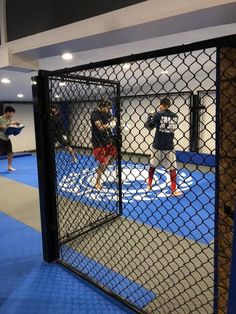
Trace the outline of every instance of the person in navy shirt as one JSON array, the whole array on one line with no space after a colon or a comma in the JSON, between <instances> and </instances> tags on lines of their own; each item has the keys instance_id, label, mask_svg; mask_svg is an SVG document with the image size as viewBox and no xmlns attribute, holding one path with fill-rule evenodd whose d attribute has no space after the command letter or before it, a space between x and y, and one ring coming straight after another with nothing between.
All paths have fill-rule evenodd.
<instances>
[{"instance_id":1,"label":"person in navy shirt","mask_svg":"<svg viewBox=\"0 0 236 314\"><path fill-rule=\"evenodd\" d=\"M150 162L149 174L147 182L147 191L151 191L152 187L153 178L156 167L161 165L168 169L170 173L171 183L171 196L177 196L182 194L182 192L178 191L176 182L177 172L176 154L174 148L174 133L177 127L178 121L178 116L169 109L171 102L169 98L165 98L161 100L159 110L153 115L149 115L145 125L149 130L156 128L156 130L152 147L152 150Z\"/></svg>"},{"instance_id":2,"label":"person in navy shirt","mask_svg":"<svg viewBox=\"0 0 236 314\"><path fill-rule=\"evenodd\" d=\"M114 138L113 137L112 129L114 126L114 119L111 113L111 101L108 99L103 99L99 104L97 109L95 109L91 115L92 139L93 153L96 159L100 163L96 171L97 177L96 176L95 189L101 190L102 186L101 185L101 176L105 171L107 167L117 155L117 150L113 142Z\"/></svg>"}]
</instances>

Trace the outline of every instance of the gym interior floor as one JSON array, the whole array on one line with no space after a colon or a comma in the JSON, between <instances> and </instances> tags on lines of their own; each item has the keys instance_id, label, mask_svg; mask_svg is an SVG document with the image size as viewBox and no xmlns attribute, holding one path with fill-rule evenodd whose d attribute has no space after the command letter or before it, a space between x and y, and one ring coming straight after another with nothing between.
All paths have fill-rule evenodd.
<instances>
[{"instance_id":1,"label":"gym interior floor","mask_svg":"<svg viewBox=\"0 0 236 314\"><path fill-rule=\"evenodd\" d=\"M69 272L58 264L48 264L43 261L42 253L41 226L40 221L39 198L36 163L35 156L32 156L34 163L28 163L29 157L14 158L13 162L17 170L15 173L6 171L6 160L0 160L0 183L1 189L0 212L0 300L0 314L7 314L13 313L22 314L51 314L55 313L60 314L94 313L103 314L114 314L133 313L132 311L87 282Z\"/></svg>"},{"instance_id":2,"label":"gym interior floor","mask_svg":"<svg viewBox=\"0 0 236 314\"><path fill-rule=\"evenodd\" d=\"M61 254L63 261L80 270L80 265L79 253L88 258L88 263L95 262L99 265L105 265L106 269L112 270L110 277L118 274L144 288L149 292L144 309L151 313L158 307L164 313L198 313L201 307L201 313L211 313L213 304L214 251L212 238L202 241L196 241L195 235L188 237L183 233L174 233L161 225L154 227L137 219L130 219L129 215L125 214L61 246ZM35 156L17 158L13 161L18 169L17 173L9 173L5 171L5 161L1 162L0 173L1 191L1 212L24 224L21 228L17 228L0 236L4 243L3 249L7 250L7 244L12 235L18 233L29 226L32 232L38 233L37 256L37 265L43 265L40 241L40 219L39 202ZM46 276L41 276L38 285L34 284L36 294L22 294L23 298L19 299L17 289L22 289L22 284L28 281L26 289L32 289L32 280L26 279L32 277L32 264L23 275L21 270L17 275L18 263L28 263L29 258L32 262L32 251L20 256L8 259L8 253L4 252L5 258L2 262L6 273L12 270L11 263L17 263L14 270L16 277L23 279L21 283L11 291L5 298L0 309L4 309L4 313L13 306L12 296L17 295L23 310L27 302L36 302L32 307L40 313L40 307L44 313L53 313L53 307L58 307L58 298L63 297L57 286L51 286L55 300L55 304L51 304L51 308L46 307L46 303L39 302L39 299L44 297L44 288L47 282L42 279L48 280ZM89 203L83 208L79 207L76 199L61 195L58 199L62 226L67 226L70 233L83 227L84 219L92 219L101 218L102 211ZM57 272L48 264L48 268L52 270L51 281L57 283L58 277L62 276L63 280L78 279L78 285L91 289L94 294L105 299L104 303L91 305L90 299L87 306L96 309L96 313L129 313L126 309L112 299L71 274L56 264ZM63 313L71 313L80 307L79 302L84 305L80 313L87 312L85 301L89 299L80 293L73 296L75 283L71 285L65 284L62 288L68 297L63 299ZM24 253L29 240L17 236L17 245ZM213 168L198 166L198 170L203 173L214 172ZM146 158L141 159L133 156L132 163L146 163ZM185 165L185 169L193 173L197 167L193 165ZM71 203L66 213L62 212L66 201ZM33 165L29 161L29 157L34 159ZM76 251L79 255L75 258L72 257ZM98 302L97 297L93 297L94 303ZM61 229L61 237L66 236ZM123 259L115 258L123 254ZM179 162L178 168L184 168ZM2 225L5 219L0 219ZM74 300L71 305L71 297ZM30 313L34 313L31 309Z\"/></svg>"}]
</instances>

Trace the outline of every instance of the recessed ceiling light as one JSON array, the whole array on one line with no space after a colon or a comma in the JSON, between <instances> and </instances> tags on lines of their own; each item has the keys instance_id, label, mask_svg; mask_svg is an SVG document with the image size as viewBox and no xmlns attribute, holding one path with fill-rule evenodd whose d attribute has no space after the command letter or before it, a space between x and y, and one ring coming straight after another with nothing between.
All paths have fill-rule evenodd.
<instances>
[{"instance_id":1,"label":"recessed ceiling light","mask_svg":"<svg viewBox=\"0 0 236 314\"><path fill-rule=\"evenodd\" d=\"M37 85L37 82L35 80L31 80L31 85Z\"/></svg>"},{"instance_id":2,"label":"recessed ceiling light","mask_svg":"<svg viewBox=\"0 0 236 314\"><path fill-rule=\"evenodd\" d=\"M163 70L162 69L161 74L168 74L168 71L167 70Z\"/></svg>"},{"instance_id":3,"label":"recessed ceiling light","mask_svg":"<svg viewBox=\"0 0 236 314\"><path fill-rule=\"evenodd\" d=\"M2 78L1 81L3 84L9 84L10 83L10 79L6 78Z\"/></svg>"},{"instance_id":4,"label":"recessed ceiling light","mask_svg":"<svg viewBox=\"0 0 236 314\"><path fill-rule=\"evenodd\" d=\"M66 86L66 82L59 82L59 86L62 86L60 87L65 86Z\"/></svg>"},{"instance_id":5,"label":"recessed ceiling light","mask_svg":"<svg viewBox=\"0 0 236 314\"><path fill-rule=\"evenodd\" d=\"M63 59L65 60L69 60L73 59L73 55L70 53L64 53L62 56Z\"/></svg>"},{"instance_id":6,"label":"recessed ceiling light","mask_svg":"<svg viewBox=\"0 0 236 314\"><path fill-rule=\"evenodd\" d=\"M20 93L18 94L17 95L18 98L23 98L24 96L24 95Z\"/></svg>"},{"instance_id":7,"label":"recessed ceiling light","mask_svg":"<svg viewBox=\"0 0 236 314\"><path fill-rule=\"evenodd\" d=\"M123 65L123 69L128 69L132 66L131 65L130 63L126 63Z\"/></svg>"}]
</instances>

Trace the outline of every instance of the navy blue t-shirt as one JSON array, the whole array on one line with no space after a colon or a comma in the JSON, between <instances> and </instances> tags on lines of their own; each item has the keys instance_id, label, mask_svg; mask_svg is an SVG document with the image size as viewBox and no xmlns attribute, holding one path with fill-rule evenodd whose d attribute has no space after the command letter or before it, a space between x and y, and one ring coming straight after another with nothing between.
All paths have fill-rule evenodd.
<instances>
[{"instance_id":1,"label":"navy blue t-shirt","mask_svg":"<svg viewBox=\"0 0 236 314\"><path fill-rule=\"evenodd\" d=\"M145 124L146 127L151 130L151 129L156 128L155 136L154 137L153 148L160 150L173 150L174 148L174 132L177 127L178 120L178 116L174 113L169 110L165 110L167 111L160 111L155 114L152 116L148 117L147 121Z\"/></svg>"},{"instance_id":2,"label":"navy blue t-shirt","mask_svg":"<svg viewBox=\"0 0 236 314\"><path fill-rule=\"evenodd\" d=\"M113 138L112 133L110 128L109 128L105 130L99 130L97 126L95 124L96 121L101 121L103 125L109 123L112 114L108 113L107 114L101 113L98 109L94 111L91 116L92 134L92 144L94 148L99 147L104 147L112 143Z\"/></svg>"}]
</instances>

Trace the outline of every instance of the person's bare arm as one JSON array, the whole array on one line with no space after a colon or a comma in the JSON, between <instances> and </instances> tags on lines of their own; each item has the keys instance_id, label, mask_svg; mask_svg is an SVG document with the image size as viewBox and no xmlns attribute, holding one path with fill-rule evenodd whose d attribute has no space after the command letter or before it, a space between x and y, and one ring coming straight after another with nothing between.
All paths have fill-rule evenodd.
<instances>
[{"instance_id":1,"label":"person's bare arm","mask_svg":"<svg viewBox=\"0 0 236 314\"><path fill-rule=\"evenodd\" d=\"M109 124L103 124L102 121L98 120L95 122L96 127L100 130L103 131L104 131L108 129L110 127Z\"/></svg>"},{"instance_id":2,"label":"person's bare arm","mask_svg":"<svg viewBox=\"0 0 236 314\"><path fill-rule=\"evenodd\" d=\"M11 125L20 125L20 122L18 121L13 121L12 120Z\"/></svg>"},{"instance_id":3,"label":"person's bare arm","mask_svg":"<svg viewBox=\"0 0 236 314\"><path fill-rule=\"evenodd\" d=\"M3 131L8 127L3 123L2 124L2 120L0 120L0 130Z\"/></svg>"}]
</instances>

